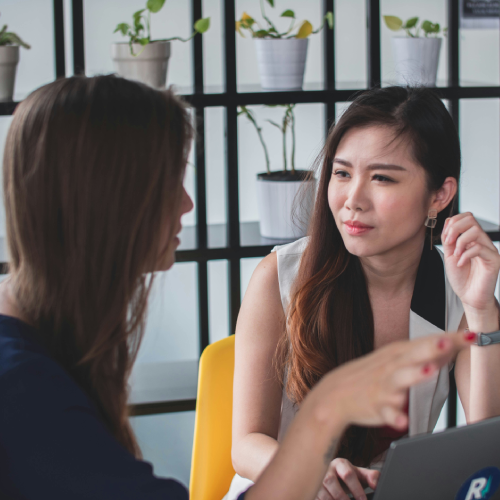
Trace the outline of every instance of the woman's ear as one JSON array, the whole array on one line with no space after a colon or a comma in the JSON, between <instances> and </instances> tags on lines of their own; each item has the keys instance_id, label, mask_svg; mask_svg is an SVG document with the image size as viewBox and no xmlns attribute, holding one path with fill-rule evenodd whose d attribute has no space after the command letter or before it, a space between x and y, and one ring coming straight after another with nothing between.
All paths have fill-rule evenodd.
<instances>
[{"instance_id":1,"label":"woman's ear","mask_svg":"<svg viewBox=\"0 0 500 500\"><path fill-rule=\"evenodd\" d=\"M432 203L430 207L436 209L438 213L448 206L451 201L454 197L457 191L458 187L457 180L453 177L447 177L444 182L441 188L435 192L432 196Z\"/></svg>"}]
</instances>

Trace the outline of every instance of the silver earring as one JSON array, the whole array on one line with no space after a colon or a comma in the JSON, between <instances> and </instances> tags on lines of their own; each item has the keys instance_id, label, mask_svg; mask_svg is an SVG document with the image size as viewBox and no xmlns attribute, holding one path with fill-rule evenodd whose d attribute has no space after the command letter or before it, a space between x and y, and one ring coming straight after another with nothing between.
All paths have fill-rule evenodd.
<instances>
[{"instance_id":1,"label":"silver earring","mask_svg":"<svg viewBox=\"0 0 500 500\"><path fill-rule=\"evenodd\" d=\"M430 244L430 248L432 251L433 246L432 242L433 230L437 223L437 210L435 209L431 209L428 211L428 215L424 223L425 226L431 228Z\"/></svg>"}]
</instances>

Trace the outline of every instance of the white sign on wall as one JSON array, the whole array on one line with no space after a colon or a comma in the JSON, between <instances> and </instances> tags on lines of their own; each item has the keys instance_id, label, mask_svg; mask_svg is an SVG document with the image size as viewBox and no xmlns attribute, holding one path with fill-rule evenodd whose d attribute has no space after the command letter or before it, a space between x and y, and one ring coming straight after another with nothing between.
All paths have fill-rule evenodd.
<instances>
[{"instance_id":1,"label":"white sign on wall","mask_svg":"<svg viewBox=\"0 0 500 500\"><path fill-rule=\"evenodd\" d=\"M460 0L460 27L467 29L500 29L500 0Z\"/></svg>"}]
</instances>

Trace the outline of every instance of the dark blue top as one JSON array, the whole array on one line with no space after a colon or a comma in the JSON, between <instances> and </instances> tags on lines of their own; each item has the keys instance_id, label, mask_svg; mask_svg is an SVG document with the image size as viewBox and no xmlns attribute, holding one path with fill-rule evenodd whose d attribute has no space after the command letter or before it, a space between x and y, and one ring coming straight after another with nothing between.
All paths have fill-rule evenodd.
<instances>
[{"instance_id":1,"label":"dark blue top","mask_svg":"<svg viewBox=\"0 0 500 500\"><path fill-rule=\"evenodd\" d=\"M154 477L151 464L135 458L118 443L103 424L93 404L72 378L46 351L36 339L37 331L22 321L8 316L0 315L0 498L12 500L81 500L188 500L188 493L185 487L175 480Z\"/></svg>"}]
</instances>

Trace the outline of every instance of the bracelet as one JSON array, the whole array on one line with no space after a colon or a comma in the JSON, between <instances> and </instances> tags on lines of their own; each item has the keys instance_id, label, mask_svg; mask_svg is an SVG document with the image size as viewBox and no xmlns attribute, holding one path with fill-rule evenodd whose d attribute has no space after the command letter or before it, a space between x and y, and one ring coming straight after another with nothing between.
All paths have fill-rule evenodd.
<instances>
[{"instance_id":1,"label":"bracelet","mask_svg":"<svg viewBox=\"0 0 500 500\"><path fill-rule=\"evenodd\" d=\"M497 344L500 343L500 330L499 330L489 333L477 333L477 338L476 342L474 342L475 345L480 346L485 346L493 344ZM470 331L467 327L464 331Z\"/></svg>"}]
</instances>

